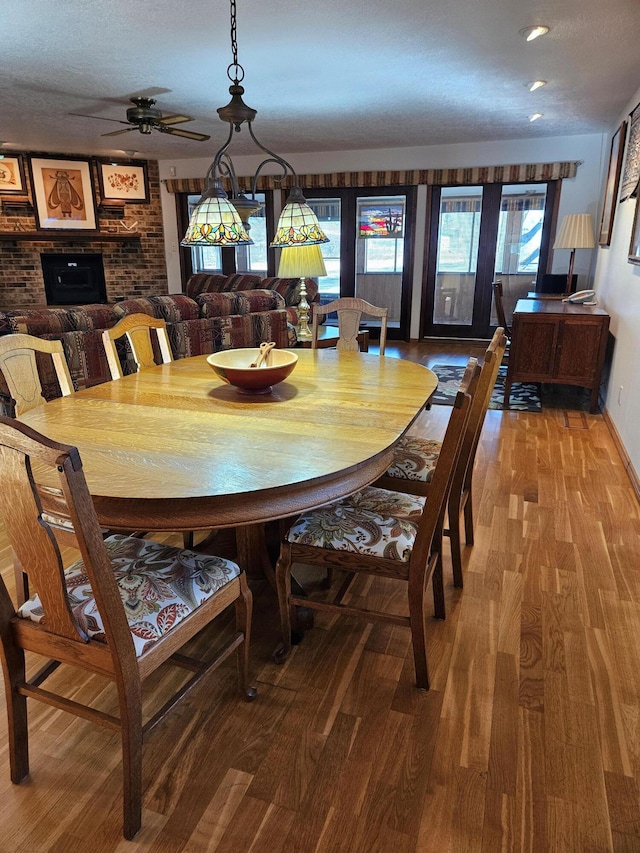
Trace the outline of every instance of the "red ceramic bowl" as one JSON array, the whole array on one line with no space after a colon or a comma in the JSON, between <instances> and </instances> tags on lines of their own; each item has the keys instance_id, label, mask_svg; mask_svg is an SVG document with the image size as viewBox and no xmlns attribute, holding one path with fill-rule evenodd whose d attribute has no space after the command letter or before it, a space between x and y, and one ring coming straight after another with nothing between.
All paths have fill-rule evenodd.
<instances>
[{"instance_id":1,"label":"red ceramic bowl","mask_svg":"<svg viewBox=\"0 0 640 853\"><path fill-rule=\"evenodd\" d=\"M296 354L286 350L272 349L265 364L252 369L250 365L257 360L260 352L258 348L242 348L222 351L208 356L207 360L211 367L222 380L236 387L246 393L268 393L273 385L280 383L290 375L296 365L298 358Z\"/></svg>"}]
</instances>

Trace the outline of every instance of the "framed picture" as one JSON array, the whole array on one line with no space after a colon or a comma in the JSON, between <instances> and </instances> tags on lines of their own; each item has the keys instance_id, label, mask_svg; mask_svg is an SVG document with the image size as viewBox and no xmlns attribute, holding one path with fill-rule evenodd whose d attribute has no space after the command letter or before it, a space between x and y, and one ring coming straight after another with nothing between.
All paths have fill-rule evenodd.
<instances>
[{"instance_id":1,"label":"framed picture","mask_svg":"<svg viewBox=\"0 0 640 853\"><path fill-rule=\"evenodd\" d=\"M389 203L378 201L369 201L358 204L358 236L362 238L402 238L404 230L404 203L396 201Z\"/></svg>"},{"instance_id":2,"label":"framed picture","mask_svg":"<svg viewBox=\"0 0 640 853\"><path fill-rule=\"evenodd\" d=\"M37 227L46 230L97 230L97 225L93 187L89 160L30 158L30 167Z\"/></svg>"},{"instance_id":3,"label":"framed picture","mask_svg":"<svg viewBox=\"0 0 640 853\"><path fill-rule=\"evenodd\" d=\"M639 213L640 207L640 203L636 200L636 205L631 237L628 260L631 263L640 265L640 217Z\"/></svg>"},{"instance_id":4,"label":"framed picture","mask_svg":"<svg viewBox=\"0 0 640 853\"><path fill-rule=\"evenodd\" d=\"M0 160L0 194L26 194L26 186L23 161L21 155L13 155L11 156L3 156Z\"/></svg>"},{"instance_id":5,"label":"framed picture","mask_svg":"<svg viewBox=\"0 0 640 853\"><path fill-rule=\"evenodd\" d=\"M138 161L131 163L119 163L111 162L98 162L99 183L101 200L109 202L126 202L149 203L149 194L146 162Z\"/></svg>"},{"instance_id":6,"label":"framed picture","mask_svg":"<svg viewBox=\"0 0 640 853\"><path fill-rule=\"evenodd\" d=\"M604 200L598 241L600 246L609 246L610 244L619 186L627 124L623 122L612 138Z\"/></svg>"},{"instance_id":7,"label":"framed picture","mask_svg":"<svg viewBox=\"0 0 640 853\"><path fill-rule=\"evenodd\" d=\"M640 103L633 111L630 116L628 141L620 194L620 201L622 202L629 198L635 197L638 189L638 184L640 177Z\"/></svg>"}]
</instances>

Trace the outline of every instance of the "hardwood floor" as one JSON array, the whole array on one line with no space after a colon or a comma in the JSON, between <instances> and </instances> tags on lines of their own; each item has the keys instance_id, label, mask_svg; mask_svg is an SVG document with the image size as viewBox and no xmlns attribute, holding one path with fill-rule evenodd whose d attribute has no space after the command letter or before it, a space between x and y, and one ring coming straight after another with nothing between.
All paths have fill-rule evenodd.
<instances>
[{"instance_id":1,"label":"hardwood floor","mask_svg":"<svg viewBox=\"0 0 640 853\"><path fill-rule=\"evenodd\" d=\"M476 545L465 551L465 590L452 587L449 561L445 563L447 619L429 623L429 652L433 686L429 693L414 690L409 633L407 629L317 614L316 624L282 668L270 662L279 637L275 593L262 579L250 582L255 595L252 668L259 698L248 706L236 697L233 661L212 676L156 729L145 747L143 828L134 842L122 841L120 750L117 736L54 709L30 704L31 777L19 787L9 781L5 713L0 711L0 852L5 853L119 853L123 851L251 853L445 853L512 851L567 853L640 851L640 509L602 417L555 408L536 413L488 411L475 470ZM52 677L71 694L113 712L114 696L103 680L80 672L58 671ZM403 585L362 579L355 596L384 597L391 606L403 607ZM450 409L434 405L413 428L420 432L442 432ZM181 679L180 672L170 668L149 680L147 698L158 705L166 682ZM407 358L447 360L427 346L390 344ZM0 569L8 585L14 586L9 550L3 528L0 532ZM204 648L215 646L217 627L195 641Z\"/></svg>"}]
</instances>

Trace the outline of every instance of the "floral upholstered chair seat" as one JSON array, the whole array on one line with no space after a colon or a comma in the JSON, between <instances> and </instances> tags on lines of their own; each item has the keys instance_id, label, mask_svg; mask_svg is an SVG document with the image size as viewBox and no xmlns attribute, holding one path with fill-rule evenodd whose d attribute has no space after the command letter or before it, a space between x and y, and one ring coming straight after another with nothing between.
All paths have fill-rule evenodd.
<instances>
[{"instance_id":1,"label":"floral upholstered chair seat","mask_svg":"<svg viewBox=\"0 0 640 853\"><path fill-rule=\"evenodd\" d=\"M398 441L394 450L394 461L386 472L386 476L399 479L419 481L426 483L431 482L441 449L442 441L409 436L405 436Z\"/></svg>"},{"instance_id":2,"label":"floral upholstered chair seat","mask_svg":"<svg viewBox=\"0 0 640 853\"><path fill-rule=\"evenodd\" d=\"M240 574L240 568L233 562L222 558L179 549L152 541L115 534L104 540L114 570L138 658L169 630L188 616L202 603ZM80 629L93 639L105 641L103 624L83 563L80 558L65 570L65 579L70 607ZM19 608L18 615L36 622L46 622L46 617L39 598L36 594Z\"/></svg>"},{"instance_id":3,"label":"floral upholstered chair seat","mask_svg":"<svg viewBox=\"0 0 640 853\"><path fill-rule=\"evenodd\" d=\"M417 533L417 525L423 510L425 498L373 487L367 487L353 495L300 516L288 531L287 540L291 543L339 551L349 551L408 563Z\"/></svg>"}]
</instances>

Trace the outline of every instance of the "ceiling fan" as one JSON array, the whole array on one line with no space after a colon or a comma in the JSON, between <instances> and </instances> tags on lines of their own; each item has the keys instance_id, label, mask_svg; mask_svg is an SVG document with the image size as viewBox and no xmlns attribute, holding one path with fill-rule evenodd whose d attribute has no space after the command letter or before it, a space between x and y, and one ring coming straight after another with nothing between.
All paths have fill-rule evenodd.
<instances>
[{"instance_id":1,"label":"ceiling fan","mask_svg":"<svg viewBox=\"0 0 640 853\"><path fill-rule=\"evenodd\" d=\"M162 112L154 106L157 100L147 97L133 97L129 99L134 106L128 108L126 113L127 121L109 119L105 117L84 115L72 113L71 115L79 115L90 118L95 118L105 121L113 121L131 126L124 129L118 130L103 134L101 136L113 136L137 130L143 134L150 134L153 130L198 141L204 141L211 139L209 135L190 131L175 127L175 125L194 120L190 116L179 114L167 115L163 116Z\"/></svg>"}]
</instances>

